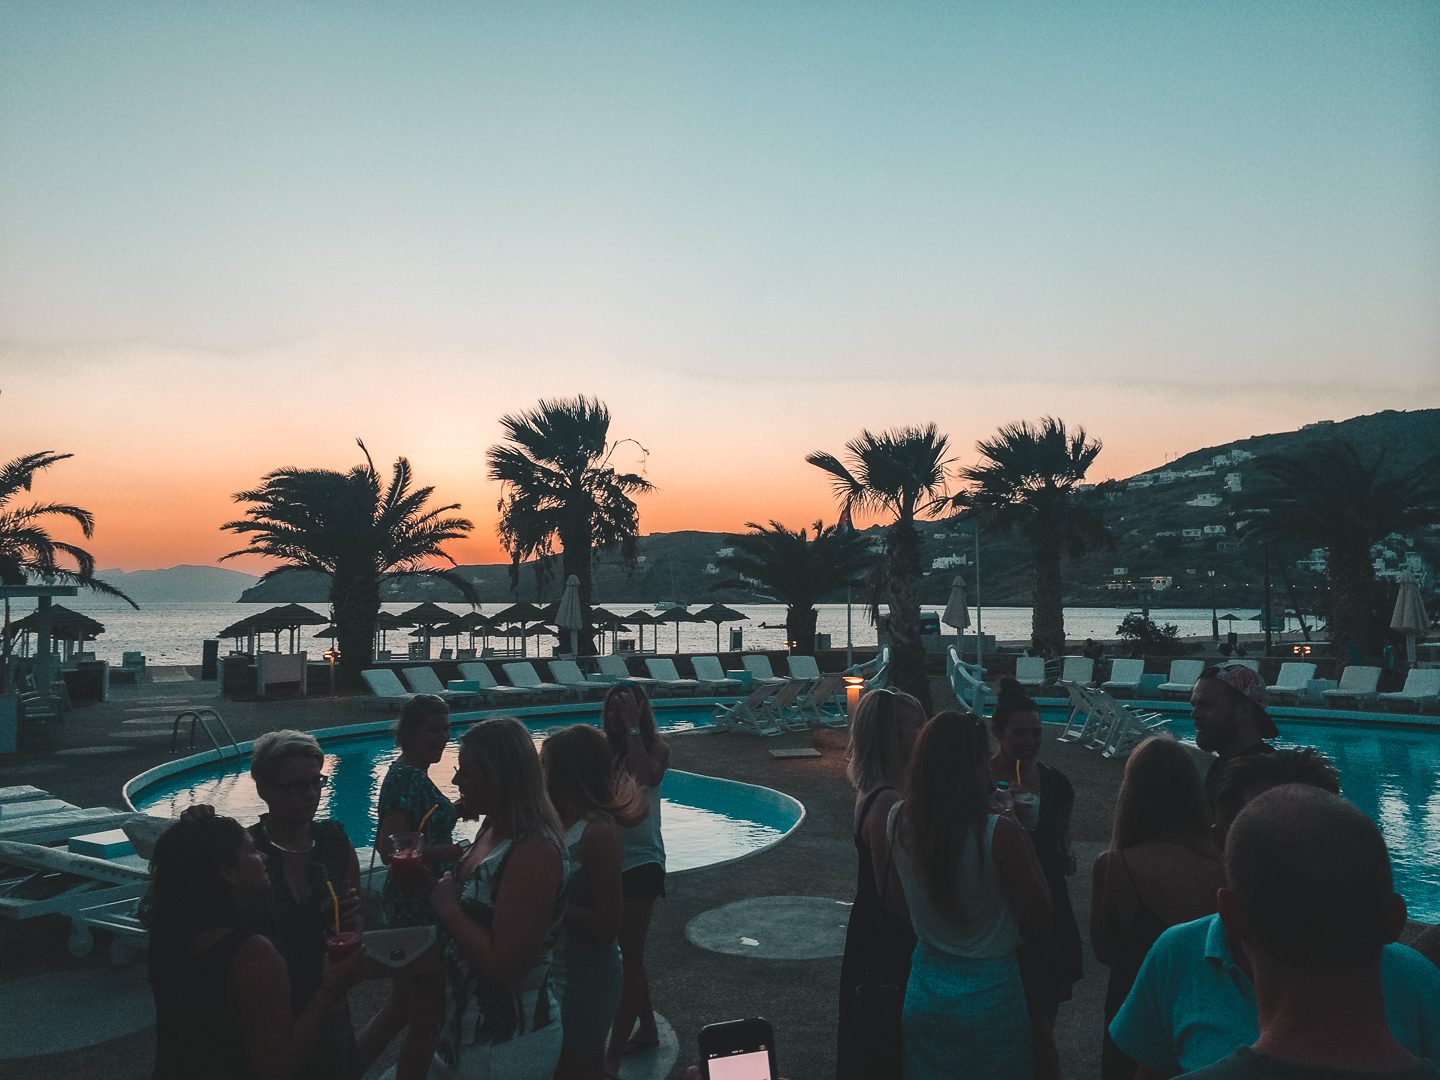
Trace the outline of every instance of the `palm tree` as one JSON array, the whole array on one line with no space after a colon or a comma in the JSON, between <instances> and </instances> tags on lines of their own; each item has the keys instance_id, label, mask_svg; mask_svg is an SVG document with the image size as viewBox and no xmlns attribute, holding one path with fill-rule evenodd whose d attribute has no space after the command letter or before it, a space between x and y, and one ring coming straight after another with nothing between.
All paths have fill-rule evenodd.
<instances>
[{"instance_id":1,"label":"palm tree","mask_svg":"<svg viewBox=\"0 0 1440 1080\"><path fill-rule=\"evenodd\" d=\"M1023 421L1003 426L994 437L977 443L982 462L960 473L972 486L953 497L953 507L978 514L981 522L1023 535L1030 545L1033 568L1032 601L1032 644L1044 656L1064 652L1064 562L1109 539L1099 507L1080 489L1086 473L1103 446L1099 441L1090 439L1082 428L1068 430L1064 422L1047 416L1036 425Z\"/></svg>"},{"instance_id":2,"label":"palm tree","mask_svg":"<svg viewBox=\"0 0 1440 1080\"><path fill-rule=\"evenodd\" d=\"M885 533L886 555L880 588L889 605L893 679L898 688L914 695L929 709L930 700L920 625L919 583L922 575L920 539L915 523L919 514L933 514L943 493L946 473L948 441L932 423L922 427L906 427L876 434L866 430L846 444L848 463L827 452L811 452L805 460L832 475L834 490L842 508L841 521L848 521L855 512L887 514L893 518Z\"/></svg>"},{"instance_id":3,"label":"palm tree","mask_svg":"<svg viewBox=\"0 0 1440 1080\"><path fill-rule=\"evenodd\" d=\"M79 506L60 503L34 503L23 506L10 505L19 492L30 490L36 474L74 455L45 451L23 455L0 466L0 584L18 586L34 581L52 584L73 584L101 594L118 597L138 609L138 605L118 589L94 578L94 557L83 548L51 537L44 519L51 518L67 519L79 527L84 538L93 537L94 519L91 512ZM4 654L0 669L0 690L5 685L9 664L10 602L5 597L3 629L0 633ZM73 568L63 563L64 558L74 562Z\"/></svg>"},{"instance_id":4,"label":"palm tree","mask_svg":"<svg viewBox=\"0 0 1440 1080\"><path fill-rule=\"evenodd\" d=\"M592 557L594 549L617 549L625 566L635 566L640 512L630 495L653 491L653 484L638 474L619 472L609 464L615 449L625 439L609 442L610 411L599 399L581 397L540 401L534 409L500 419L508 441L491 447L487 453L488 475L502 485L498 531L503 546L512 557L511 580L516 583L521 562L534 558L542 582L547 579L557 541L560 548L563 578L573 574L579 579L583 620L588 627L592 600ZM581 636L581 651L594 651L588 631Z\"/></svg>"},{"instance_id":5,"label":"palm tree","mask_svg":"<svg viewBox=\"0 0 1440 1080\"><path fill-rule=\"evenodd\" d=\"M1341 439L1319 440L1294 453L1257 460L1257 485L1237 502L1237 517L1244 539L1279 546L1298 544L1326 548L1329 589L1329 638L1334 643L1357 642L1373 656L1382 647L1387 619L1384 600L1374 575L1371 547L1392 533L1440 521L1440 454L1400 472L1385 469L1385 451L1366 461L1351 441Z\"/></svg>"},{"instance_id":6,"label":"palm tree","mask_svg":"<svg viewBox=\"0 0 1440 1080\"><path fill-rule=\"evenodd\" d=\"M295 568L328 574L338 643L340 679L349 687L359 683L359 673L371 660L382 577L428 575L449 582L472 604L478 599L470 583L450 570L429 565L428 560L440 558L454 567L455 561L440 548L447 541L465 537L474 526L469 520L451 514L459 504L426 508L434 487L412 488L411 466L405 457L396 459L389 484L384 485L362 440L357 440L366 462L343 473L334 470L280 468L263 477L259 487L235 494L234 501L251 504L244 519L226 523L220 528L249 537L248 546L222 556L222 560L253 553L279 560L284 564L267 572L261 580Z\"/></svg>"},{"instance_id":7,"label":"palm tree","mask_svg":"<svg viewBox=\"0 0 1440 1080\"><path fill-rule=\"evenodd\" d=\"M747 522L748 533L729 538L737 552L716 557L718 565L735 576L719 581L715 587L755 586L787 604L786 627L788 640L797 654L813 655L817 614L815 606L822 596L857 582L871 562L867 545L855 532L816 520L813 525L813 538L805 528L793 531L773 519L767 527Z\"/></svg>"}]
</instances>

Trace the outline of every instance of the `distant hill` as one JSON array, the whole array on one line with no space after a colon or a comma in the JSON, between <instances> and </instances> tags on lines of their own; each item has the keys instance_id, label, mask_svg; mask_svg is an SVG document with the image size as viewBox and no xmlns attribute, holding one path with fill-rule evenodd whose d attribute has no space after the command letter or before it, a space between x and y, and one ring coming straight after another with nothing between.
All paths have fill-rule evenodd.
<instances>
[{"instance_id":1,"label":"distant hill","mask_svg":"<svg viewBox=\"0 0 1440 1080\"><path fill-rule=\"evenodd\" d=\"M155 602L228 602L238 600L243 592L259 581L257 576L222 567L184 565L163 569L126 572L116 569L97 571L96 578L124 592L138 603Z\"/></svg>"},{"instance_id":2,"label":"distant hill","mask_svg":"<svg viewBox=\"0 0 1440 1080\"><path fill-rule=\"evenodd\" d=\"M1338 422L1321 422L1295 431L1260 435L1191 452L1167 464L1105 487L1103 509L1115 543L1075 562L1067 572L1067 604L1123 607L1139 602L1134 588L1117 587L1120 580L1170 579L1167 589L1149 596L1154 606L1209 607L1212 569L1217 606L1246 616L1259 606L1264 554L1235 541L1233 500L1254 481L1258 459L1271 454L1303 453L1307 445L1328 438L1349 438L1367 458L1384 453L1387 469L1406 469L1440 452L1440 408L1407 412L1389 411ZM716 552L730 544L728 534L687 531L643 536L640 541L641 562L629 573L613 557L597 556L594 593L597 604L652 604L660 599L692 604L769 600L749 592L714 589ZM968 528L941 521L923 523L923 603L944 604L955 576L963 573L974 594L974 540ZM1014 536L986 533L981 538L981 590L986 605L1030 604L1031 570L1027 546ZM544 595L539 595L532 566L523 567L513 591L508 563L460 567L486 603L556 600L561 587L558 564ZM243 594L246 601L322 603L328 599L327 577L298 572L278 575ZM1305 553L1297 550L1273 552L1278 604L1282 588L1305 610L1314 610L1319 579L1291 568ZM444 583L417 578L386 583L381 597L393 602L457 602L458 594ZM1440 538L1431 532L1416 540L1430 564L1440 566ZM772 513L757 506L754 516L767 519ZM869 533L878 545L881 532L876 528ZM844 601L843 593L825 600Z\"/></svg>"}]
</instances>

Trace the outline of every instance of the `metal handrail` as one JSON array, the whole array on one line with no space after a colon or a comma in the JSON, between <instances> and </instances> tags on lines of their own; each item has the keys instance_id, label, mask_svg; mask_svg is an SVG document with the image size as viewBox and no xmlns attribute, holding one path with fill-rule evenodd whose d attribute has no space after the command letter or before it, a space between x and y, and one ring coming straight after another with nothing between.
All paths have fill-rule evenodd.
<instances>
[{"instance_id":1,"label":"metal handrail","mask_svg":"<svg viewBox=\"0 0 1440 1080\"><path fill-rule=\"evenodd\" d=\"M209 708L185 710L178 714L172 727L171 752L176 750L180 725L188 717L190 721L190 735L189 748L194 750L197 724L203 728L218 753L223 757L226 750L210 726L209 718L213 718L223 732L236 757L241 756L239 744L228 725L216 710Z\"/></svg>"}]
</instances>

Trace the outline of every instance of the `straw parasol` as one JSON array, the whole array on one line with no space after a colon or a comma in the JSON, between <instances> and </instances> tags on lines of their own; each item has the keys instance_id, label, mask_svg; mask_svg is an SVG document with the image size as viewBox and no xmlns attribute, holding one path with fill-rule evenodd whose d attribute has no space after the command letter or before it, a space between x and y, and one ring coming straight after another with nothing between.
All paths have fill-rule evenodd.
<instances>
[{"instance_id":1,"label":"straw parasol","mask_svg":"<svg viewBox=\"0 0 1440 1080\"><path fill-rule=\"evenodd\" d=\"M619 620L622 625L633 625L637 627L639 639L638 643L640 652L644 653L643 632L645 626L655 624L656 620L655 616L643 610L638 610Z\"/></svg>"},{"instance_id":2,"label":"straw parasol","mask_svg":"<svg viewBox=\"0 0 1440 1080\"><path fill-rule=\"evenodd\" d=\"M538 607L527 602L517 602L490 617L497 628L503 625L518 625L521 629L522 656L527 655L525 644L529 624L545 621L544 612Z\"/></svg>"},{"instance_id":3,"label":"straw parasol","mask_svg":"<svg viewBox=\"0 0 1440 1080\"><path fill-rule=\"evenodd\" d=\"M654 623L674 623L676 640L675 653L679 654L679 627L681 623L689 623L705 621L690 613L685 607L674 607L659 613L654 619ZM717 638L719 632L717 623Z\"/></svg>"},{"instance_id":4,"label":"straw parasol","mask_svg":"<svg viewBox=\"0 0 1440 1080\"><path fill-rule=\"evenodd\" d=\"M458 614L435 603L427 601L401 613L398 617L405 625L418 627L425 632L420 635L411 635L420 637L424 642L428 654L430 640L435 628L452 622Z\"/></svg>"},{"instance_id":5,"label":"straw parasol","mask_svg":"<svg viewBox=\"0 0 1440 1080\"><path fill-rule=\"evenodd\" d=\"M714 622L716 629L716 652L720 652L721 624L731 622L748 621L749 617L737 610L720 603L713 603L692 614L692 620L697 621L705 621Z\"/></svg>"},{"instance_id":6,"label":"straw parasol","mask_svg":"<svg viewBox=\"0 0 1440 1080\"><path fill-rule=\"evenodd\" d=\"M1408 663L1413 666L1416 661L1418 636L1429 631L1430 620L1423 604L1418 583L1412 575L1404 574L1399 580L1396 602L1389 628L1405 636Z\"/></svg>"},{"instance_id":7,"label":"straw parasol","mask_svg":"<svg viewBox=\"0 0 1440 1080\"><path fill-rule=\"evenodd\" d=\"M299 628L306 626L323 626L330 623L330 619L302 605L292 603L271 608L250 617L251 628L257 632L273 632L275 639L275 649L279 651L279 636L281 631L290 631L290 652L296 652L298 643L297 638Z\"/></svg>"},{"instance_id":8,"label":"straw parasol","mask_svg":"<svg viewBox=\"0 0 1440 1080\"><path fill-rule=\"evenodd\" d=\"M955 576L945 610L940 618L943 623L957 630L957 642L963 632L970 624L965 582L961 575Z\"/></svg>"},{"instance_id":9,"label":"straw parasol","mask_svg":"<svg viewBox=\"0 0 1440 1080\"><path fill-rule=\"evenodd\" d=\"M13 640L18 635L48 633L51 638L66 645L65 654L67 658L74 645L92 640L105 631L105 627L95 619L54 602L11 623L9 627L9 639Z\"/></svg>"}]
</instances>

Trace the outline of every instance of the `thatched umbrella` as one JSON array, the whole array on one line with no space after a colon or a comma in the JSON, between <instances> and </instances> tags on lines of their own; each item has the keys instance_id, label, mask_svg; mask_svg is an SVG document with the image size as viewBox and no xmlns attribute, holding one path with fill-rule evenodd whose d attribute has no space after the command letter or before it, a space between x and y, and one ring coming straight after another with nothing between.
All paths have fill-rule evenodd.
<instances>
[{"instance_id":1,"label":"thatched umbrella","mask_svg":"<svg viewBox=\"0 0 1440 1080\"><path fill-rule=\"evenodd\" d=\"M329 618L301 605L292 603L271 608L250 617L249 621L255 631L274 632L276 652L279 650L279 635L282 630L289 630L291 652L296 652L298 629L303 626L322 626L331 623Z\"/></svg>"},{"instance_id":2,"label":"thatched umbrella","mask_svg":"<svg viewBox=\"0 0 1440 1080\"><path fill-rule=\"evenodd\" d=\"M713 603L694 613L692 617L694 621L705 621L714 622L716 629L716 651L720 652L721 623L748 621L749 617L742 613L721 603Z\"/></svg>"},{"instance_id":3,"label":"thatched umbrella","mask_svg":"<svg viewBox=\"0 0 1440 1080\"><path fill-rule=\"evenodd\" d=\"M95 619L56 603L41 608L10 624L9 636L12 641L18 635L48 633L52 639L65 645L63 652L64 658L68 659L77 644L92 640L105 631L105 627Z\"/></svg>"},{"instance_id":4,"label":"thatched umbrella","mask_svg":"<svg viewBox=\"0 0 1440 1080\"><path fill-rule=\"evenodd\" d=\"M655 623L674 623L676 639L675 653L679 654L679 624L684 623L691 623L705 621L696 617L683 607L672 607L654 617ZM717 638L718 640L719 629L717 623Z\"/></svg>"},{"instance_id":5,"label":"thatched umbrella","mask_svg":"<svg viewBox=\"0 0 1440 1080\"><path fill-rule=\"evenodd\" d=\"M525 644L529 624L546 621L544 610L527 602L517 602L490 617L497 628L502 625L517 625L521 628L522 656L527 655Z\"/></svg>"},{"instance_id":6,"label":"thatched umbrella","mask_svg":"<svg viewBox=\"0 0 1440 1080\"><path fill-rule=\"evenodd\" d=\"M425 632L417 636L424 641L427 656L430 646L430 640L435 628L450 623L457 617L457 613L442 607L436 603L427 601L403 612L398 617L405 625L418 627Z\"/></svg>"},{"instance_id":7,"label":"thatched umbrella","mask_svg":"<svg viewBox=\"0 0 1440 1080\"><path fill-rule=\"evenodd\" d=\"M591 608L590 617L591 625L603 635L608 631L613 635L624 624L623 617L604 608L596 606Z\"/></svg>"}]
</instances>

